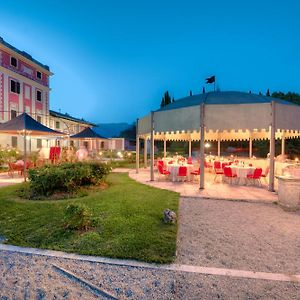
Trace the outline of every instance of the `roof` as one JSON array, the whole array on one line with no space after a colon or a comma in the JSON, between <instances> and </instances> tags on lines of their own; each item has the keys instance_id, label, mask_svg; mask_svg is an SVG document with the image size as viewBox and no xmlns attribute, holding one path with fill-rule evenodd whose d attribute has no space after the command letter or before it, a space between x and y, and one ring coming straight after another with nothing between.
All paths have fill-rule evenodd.
<instances>
[{"instance_id":1,"label":"roof","mask_svg":"<svg viewBox=\"0 0 300 300\"><path fill-rule=\"evenodd\" d=\"M0 44L1 44L12 50L17 53L21 55L27 59L33 62L43 68L47 70L48 71L50 71L50 69L48 65L43 64L40 62L34 59L31 55L24 51L22 51L16 48L7 42L1 37L0 38Z\"/></svg>"},{"instance_id":2,"label":"roof","mask_svg":"<svg viewBox=\"0 0 300 300\"><path fill-rule=\"evenodd\" d=\"M75 138L76 139L86 139L84 138L93 139L107 139L103 137L95 132L92 128L88 127L89 128L86 128L82 131L74 135L70 136L71 139Z\"/></svg>"},{"instance_id":3,"label":"roof","mask_svg":"<svg viewBox=\"0 0 300 300\"><path fill-rule=\"evenodd\" d=\"M82 118L82 119L77 118L72 116L67 113L63 114L64 113L57 112L53 110L49 110L50 116L57 117L57 118L61 118L72 121L85 124L92 126L97 126L94 123L90 122L87 121Z\"/></svg>"},{"instance_id":4,"label":"roof","mask_svg":"<svg viewBox=\"0 0 300 300\"><path fill-rule=\"evenodd\" d=\"M199 105L203 103L210 105L223 104L240 104L263 103L270 103L273 101L284 104L296 105L290 102L276 98L250 93L241 92L233 91L225 91L223 92L210 92L191 96L180 99L158 110L158 111L162 111L181 108Z\"/></svg>"},{"instance_id":5,"label":"roof","mask_svg":"<svg viewBox=\"0 0 300 300\"><path fill-rule=\"evenodd\" d=\"M0 133L13 134L17 134L23 131L27 131L32 135L54 135L58 136L65 135L65 134L52 129L47 127L33 119L33 118L26 113L23 113L17 117L10 120L4 123L0 124Z\"/></svg>"}]
</instances>

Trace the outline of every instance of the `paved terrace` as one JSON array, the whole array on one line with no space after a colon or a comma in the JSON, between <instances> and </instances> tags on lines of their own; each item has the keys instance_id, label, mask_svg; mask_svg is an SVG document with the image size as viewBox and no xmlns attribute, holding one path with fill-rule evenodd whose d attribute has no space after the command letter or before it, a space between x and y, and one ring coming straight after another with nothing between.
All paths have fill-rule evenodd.
<instances>
[{"instance_id":1,"label":"paved terrace","mask_svg":"<svg viewBox=\"0 0 300 300\"><path fill-rule=\"evenodd\" d=\"M253 202L265 202L270 203L278 200L278 197L276 193L272 193L267 190L267 184L263 182L262 187L255 186L235 185L231 185L220 181L214 182L215 175L212 173L206 172L205 177L205 190L199 190L199 181L189 182L174 182L166 180L163 178L159 180L157 172L155 175L155 180L150 182L150 173L149 169L141 168L137 175L135 170L129 169L115 169L114 172L128 172L130 177L138 182L162 189L165 189L177 192L183 197L193 197L207 199L246 201Z\"/></svg>"}]
</instances>

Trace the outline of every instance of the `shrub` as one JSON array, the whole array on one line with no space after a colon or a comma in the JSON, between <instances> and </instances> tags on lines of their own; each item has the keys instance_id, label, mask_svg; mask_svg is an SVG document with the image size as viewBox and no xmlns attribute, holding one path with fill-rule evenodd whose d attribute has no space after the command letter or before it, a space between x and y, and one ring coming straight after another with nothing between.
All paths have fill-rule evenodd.
<instances>
[{"instance_id":1,"label":"shrub","mask_svg":"<svg viewBox=\"0 0 300 300\"><path fill-rule=\"evenodd\" d=\"M32 197L35 198L42 196L49 196L57 192L72 193L82 186L97 185L102 182L110 170L109 166L95 162L85 162L83 163L79 162L77 163L66 163L59 165L46 165L37 169L29 170L30 189Z\"/></svg>"},{"instance_id":2,"label":"shrub","mask_svg":"<svg viewBox=\"0 0 300 300\"><path fill-rule=\"evenodd\" d=\"M71 204L66 207L65 212L64 226L66 229L75 230L86 230L92 226L92 215L90 211L86 206L82 205L75 204Z\"/></svg>"}]
</instances>

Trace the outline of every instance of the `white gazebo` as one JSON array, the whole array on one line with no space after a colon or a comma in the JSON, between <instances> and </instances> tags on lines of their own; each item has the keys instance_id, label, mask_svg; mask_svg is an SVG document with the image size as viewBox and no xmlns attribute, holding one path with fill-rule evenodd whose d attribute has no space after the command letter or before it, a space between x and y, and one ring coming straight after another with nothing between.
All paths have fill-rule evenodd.
<instances>
[{"instance_id":1,"label":"white gazebo","mask_svg":"<svg viewBox=\"0 0 300 300\"><path fill-rule=\"evenodd\" d=\"M137 173L139 169L139 153L140 139L144 139L146 146L146 141L150 139L150 179L154 181L154 141L159 140L164 141L164 154L166 154L166 141L170 140L185 141L189 141L189 155L191 152L191 141L200 141L200 189L204 189L204 149L205 141L218 141L218 154L220 157L220 141L249 140L249 156L252 157L252 141L266 139L270 140L270 155L269 190L274 192L275 139L281 139L282 143L282 155L285 151L285 139L300 137L300 106L280 99L249 93L226 91L228 92L213 92L187 97L176 101L158 110L151 113L143 118L137 120L136 167ZM147 157L147 150L145 146L144 151L145 157Z\"/></svg>"}]
</instances>

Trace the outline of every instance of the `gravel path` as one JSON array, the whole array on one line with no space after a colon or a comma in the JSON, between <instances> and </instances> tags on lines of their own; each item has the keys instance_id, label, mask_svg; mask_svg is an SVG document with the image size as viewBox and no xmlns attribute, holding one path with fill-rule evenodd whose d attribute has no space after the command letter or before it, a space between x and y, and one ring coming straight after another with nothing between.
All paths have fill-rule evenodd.
<instances>
[{"instance_id":1,"label":"gravel path","mask_svg":"<svg viewBox=\"0 0 300 300\"><path fill-rule=\"evenodd\" d=\"M267 204L211 200L189 199L180 199L180 221L178 241L178 258L177 263L244 270L281 273L300 274L300 213L285 212L280 207L273 204Z\"/></svg>"},{"instance_id":2,"label":"gravel path","mask_svg":"<svg viewBox=\"0 0 300 300\"><path fill-rule=\"evenodd\" d=\"M288 282L281 282L262 280L244 279L222 276L215 276L135 267L125 267L106 264L69 259L46 257L38 255L26 254L7 251L0 251L0 299L88 299L111 299L109 298L95 295L89 288L71 279L55 269L53 265L58 266L70 272L100 289L104 289L110 294L119 299L229 299L258 299L299 300L300 284Z\"/></svg>"}]
</instances>

